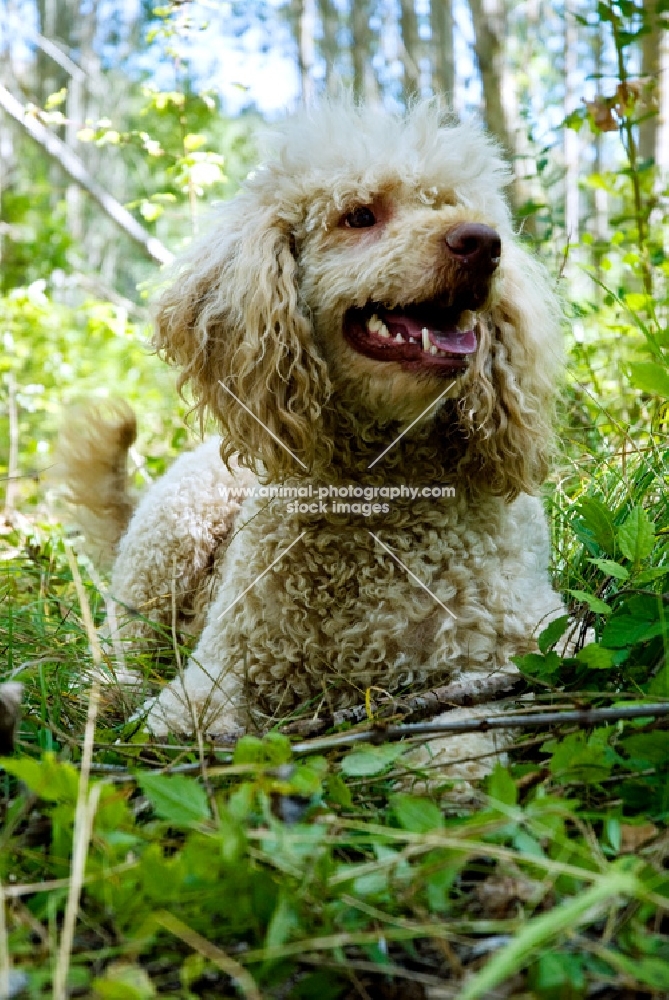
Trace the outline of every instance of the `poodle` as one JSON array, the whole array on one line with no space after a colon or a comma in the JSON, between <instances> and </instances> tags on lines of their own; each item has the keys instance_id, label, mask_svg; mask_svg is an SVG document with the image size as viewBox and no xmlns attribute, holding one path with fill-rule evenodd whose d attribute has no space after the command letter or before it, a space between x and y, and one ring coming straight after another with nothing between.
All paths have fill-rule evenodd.
<instances>
[{"instance_id":1,"label":"poodle","mask_svg":"<svg viewBox=\"0 0 669 1000\"><path fill-rule=\"evenodd\" d=\"M212 413L222 435L183 455L133 506L125 484L125 455L134 435L134 416L122 403L89 412L66 428L61 451L71 500L85 509L88 535L115 557L111 581L120 637L149 642L156 623L191 631L198 638L188 665L144 709L147 727L155 735L263 729L301 707L336 709L363 702L368 689L420 691L453 680L515 670L510 658L534 649L537 632L565 610L548 576L549 534L539 494L554 443L552 424L562 361L560 309L546 271L517 238L503 190L510 176L496 146L475 124L455 122L435 101L422 102L399 114L336 100L300 113L276 131L273 150L179 263L156 304L155 348L180 370L178 389L190 388L200 419Z\"/></svg>"}]
</instances>

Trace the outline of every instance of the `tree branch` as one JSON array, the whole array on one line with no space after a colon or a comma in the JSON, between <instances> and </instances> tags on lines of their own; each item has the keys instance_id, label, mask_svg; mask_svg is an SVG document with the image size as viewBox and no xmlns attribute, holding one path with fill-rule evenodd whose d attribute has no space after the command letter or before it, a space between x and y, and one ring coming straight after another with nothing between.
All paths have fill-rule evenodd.
<instances>
[{"instance_id":1,"label":"tree branch","mask_svg":"<svg viewBox=\"0 0 669 1000\"><path fill-rule=\"evenodd\" d=\"M29 115L23 105L0 83L0 107L18 123L31 137L63 170L73 181L87 192L110 218L121 229L152 259L161 264L169 264L174 256L158 239L154 237L111 195L99 184L89 172L80 158L61 140L33 116Z\"/></svg>"}]
</instances>

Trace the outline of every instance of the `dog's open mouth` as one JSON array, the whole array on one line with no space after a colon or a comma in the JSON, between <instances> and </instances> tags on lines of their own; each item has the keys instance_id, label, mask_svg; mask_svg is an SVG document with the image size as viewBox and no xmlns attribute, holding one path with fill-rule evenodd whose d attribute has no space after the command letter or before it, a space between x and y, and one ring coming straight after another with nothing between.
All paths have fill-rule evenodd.
<instances>
[{"instance_id":1,"label":"dog's open mouth","mask_svg":"<svg viewBox=\"0 0 669 1000\"><path fill-rule=\"evenodd\" d=\"M362 309L349 309L344 319L344 336L351 347L359 353L374 360L400 363L403 368L413 370L428 370L446 375L463 370L477 347L476 316L470 311L455 311L425 304L392 309L373 304Z\"/></svg>"}]
</instances>

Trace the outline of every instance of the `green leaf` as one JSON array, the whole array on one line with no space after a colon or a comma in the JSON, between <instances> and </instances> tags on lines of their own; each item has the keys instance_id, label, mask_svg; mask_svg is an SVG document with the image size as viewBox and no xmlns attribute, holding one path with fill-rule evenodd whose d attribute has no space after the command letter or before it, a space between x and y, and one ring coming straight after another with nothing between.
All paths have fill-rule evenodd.
<instances>
[{"instance_id":1,"label":"green leaf","mask_svg":"<svg viewBox=\"0 0 669 1000\"><path fill-rule=\"evenodd\" d=\"M569 954L566 950L556 952L546 952L540 956L530 972L530 979L534 992L544 1000L560 1000L567 997L574 1000L582 995L585 982L581 956Z\"/></svg>"},{"instance_id":2,"label":"green leaf","mask_svg":"<svg viewBox=\"0 0 669 1000\"><path fill-rule=\"evenodd\" d=\"M96 996L104 1000L149 1000L156 996L155 989L146 972L139 966L119 963L108 967L103 977L95 979L92 984Z\"/></svg>"},{"instance_id":3,"label":"green leaf","mask_svg":"<svg viewBox=\"0 0 669 1000\"><path fill-rule=\"evenodd\" d=\"M631 376L631 382L634 387L652 395L656 395L662 398L669 398L669 370L664 366L655 362L636 362L630 364Z\"/></svg>"},{"instance_id":4,"label":"green leaf","mask_svg":"<svg viewBox=\"0 0 669 1000\"><path fill-rule=\"evenodd\" d=\"M400 743L377 746L369 746L361 747L351 752L344 757L341 763L342 773L348 776L365 777L375 776L384 772L407 750L406 746Z\"/></svg>"},{"instance_id":5,"label":"green leaf","mask_svg":"<svg viewBox=\"0 0 669 1000\"><path fill-rule=\"evenodd\" d=\"M77 800L79 784L79 774L71 764L58 762L52 752L46 752L41 760L5 758L0 758L0 767L24 782L31 792L48 801L72 804Z\"/></svg>"},{"instance_id":6,"label":"green leaf","mask_svg":"<svg viewBox=\"0 0 669 1000\"><path fill-rule=\"evenodd\" d=\"M176 825L189 825L193 823L204 822L210 819L210 811L205 791L195 778L191 778L184 775L166 775L149 772L143 772L137 776L138 784L158 815L163 819Z\"/></svg>"},{"instance_id":7,"label":"green leaf","mask_svg":"<svg viewBox=\"0 0 669 1000\"><path fill-rule=\"evenodd\" d=\"M596 566L606 575L621 580L626 580L629 576L629 572L625 567L612 560L591 558L587 560Z\"/></svg>"},{"instance_id":8,"label":"green leaf","mask_svg":"<svg viewBox=\"0 0 669 1000\"><path fill-rule=\"evenodd\" d=\"M542 654L547 653L550 648L563 636L569 624L569 616L565 615L553 620L540 634L538 638L538 645Z\"/></svg>"},{"instance_id":9,"label":"green leaf","mask_svg":"<svg viewBox=\"0 0 669 1000\"><path fill-rule=\"evenodd\" d=\"M235 764L261 764L276 766L287 763L291 760L292 752L290 741L287 736L277 733L269 733L261 739L252 735L245 735L238 742L235 748L233 760Z\"/></svg>"},{"instance_id":10,"label":"green leaf","mask_svg":"<svg viewBox=\"0 0 669 1000\"><path fill-rule=\"evenodd\" d=\"M407 831L418 833L426 833L433 830L443 829L444 825L444 818L441 810L430 800L405 794L395 794L390 799L390 805L400 826Z\"/></svg>"},{"instance_id":11,"label":"green leaf","mask_svg":"<svg viewBox=\"0 0 669 1000\"><path fill-rule=\"evenodd\" d=\"M669 758L669 731L659 730L651 733L641 733L632 735L621 740L619 745L636 761L648 762L652 765L664 765Z\"/></svg>"},{"instance_id":12,"label":"green leaf","mask_svg":"<svg viewBox=\"0 0 669 1000\"><path fill-rule=\"evenodd\" d=\"M646 984L654 990L669 991L669 963L666 959L660 958L638 956L632 959L617 952L607 951L606 955L601 956L615 968L629 976L634 980Z\"/></svg>"},{"instance_id":13,"label":"green leaf","mask_svg":"<svg viewBox=\"0 0 669 1000\"><path fill-rule=\"evenodd\" d=\"M429 852L425 857L419 877L424 886L429 909L434 913L443 913L449 910L450 904L449 897L454 884L468 856L464 853L458 853L451 851L439 850Z\"/></svg>"},{"instance_id":14,"label":"green leaf","mask_svg":"<svg viewBox=\"0 0 669 1000\"><path fill-rule=\"evenodd\" d=\"M613 764L607 759L604 752L605 748L606 731L595 731L589 739L581 732L570 734L563 739L553 753L549 764L550 772L564 779L582 781L589 783L600 781L609 775Z\"/></svg>"},{"instance_id":15,"label":"green leaf","mask_svg":"<svg viewBox=\"0 0 669 1000\"><path fill-rule=\"evenodd\" d=\"M587 645L576 654L575 658L580 662L590 669L600 670L609 669L614 665L614 655L610 649L601 646L595 643L592 643Z\"/></svg>"},{"instance_id":16,"label":"green leaf","mask_svg":"<svg viewBox=\"0 0 669 1000\"><path fill-rule=\"evenodd\" d=\"M351 808L353 804L351 792L339 774L329 774L325 782L325 796L328 803L339 806L345 809Z\"/></svg>"},{"instance_id":17,"label":"green leaf","mask_svg":"<svg viewBox=\"0 0 669 1000\"><path fill-rule=\"evenodd\" d=\"M265 763L265 757L262 739L253 735L245 735L239 739L234 749L233 760L233 765L243 765Z\"/></svg>"},{"instance_id":18,"label":"green leaf","mask_svg":"<svg viewBox=\"0 0 669 1000\"><path fill-rule=\"evenodd\" d=\"M565 127L573 130L579 132L583 126L587 117L586 114L585 109L577 108L565 117L563 124Z\"/></svg>"},{"instance_id":19,"label":"green leaf","mask_svg":"<svg viewBox=\"0 0 669 1000\"><path fill-rule=\"evenodd\" d=\"M263 738L263 746L265 750L267 762L271 765L276 766L290 762L292 758L292 748L290 740L285 734L274 732L269 732Z\"/></svg>"},{"instance_id":20,"label":"green leaf","mask_svg":"<svg viewBox=\"0 0 669 1000\"><path fill-rule=\"evenodd\" d=\"M504 767L498 762L487 780L486 787L487 793L489 797L506 805L513 806L517 805L517 790L516 785L507 768Z\"/></svg>"},{"instance_id":21,"label":"green leaf","mask_svg":"<svg viewBox=\"0 0 669 1000\"><path fill-rule=\"evenodd\" d=\"M512 840L514 848L525 856L532 857L545 857L545 853L538 840L527 831L521 828L514 833Z\"/></svg>"},{"instance_id":22,"label":"green leaf","mask_svg":"<svg viewBox=\"0 0 669 1000\"><path fill-rule=\"evenodd\" d=\"M576 508L580 518L581 524L596 543L606 552L613 554L615 550L615 534L614 525L608 508L600 501L591 497L583 497Z\"/></svg>"},{"instance_id":23,"label":"green leaf","mask_svg":"<svg viewBox=\"0 0 669 1000\"><path fill-rule=\"evenodd\" d=\"M524 675L542 681L548 681L560 671L561 667L561 657L554 651L550 651L544 655L533 653L512 657L513 661Z\"/></svg>"},{"instance_id":24,"label":"green leaf","mask_svg":"<svg viewBox=\"0 0 669 1000\"><path fill-rule=\"evenodd\" d=\"M601 645L614 649L623 648L641 642L648 641L656 636L663 634L664 628L661 622L653 622L637 618L630 615L622 614L608 621L603 631L601 638Z\"/></svg>"},{"instance_id":25,"label":"green leaf","mask_svg":"<svg viewBox=\"0 0 669 1000\"><path fill-rule=\"evenodd\" d=\"M286 892L281 892L275 909L269 924L265 941L265 948L270 949L279 947L287 941L293 931L299 927L299 920L297 914L291 904L289 897Z\"/></svg>"},{"instance_id":26,"label":"green leaf","mask_svg":"<svg viewBox=\"0 0 669 1000\"><path fill-rule=\"evenodd\" d=\"M183 141L184 149L188 151L193 151L198 149L206 143L206 137L201 134L190 133L190 134L185 135Z\"/></svg>"},{"instance_id":27,"label":"green leaf","mask_svg":"<svg viewBox=\"0 0 669 1000\"><path fill-rule=\"evenodd\" d=\"M149 200L144 199L140 205L140 212L142 216L146 221L150 222L154 221L162 215L164 211L164 207Z\"/></svg>"},{"instance_id":28,"label":"green leaf","mask_svg":"<svg viewBox=\"0 0 669 1000\"><path fill-rule=\"evenodd\" d=\"M595 596L584 591L571 589L567 592L580 601L587 604L591 611L600 614L606 614L611 613L612 609L608 604Z\"/></svg>"},{"instance_id":29,"label":"green leaf","mask_svg":"<svg viewBox=\"0 0 669 1000\"><path fill-rule=\"evenodd\" d=\"M623 524L618 530L617 539L622 553L636 565L650 554L654 546L655 534L653 526L642 506L637 506L631 512Z\"/></svg>"},{"instance_id":30,"label":"green leaf","mask_svg":"<svg viewBox=\"0 0 669 1000\"><path fill-rule=\"evenodd\" d=\"M643 293L637 292L626 292L623 297L625 303L631 311L638 312L647 309L651 301L649 296Z\"/></svg>"},{"instance_id":31,"label":"green leaf","mask_svg":"<svg viewBox=\"0 0 669 1000\"><path fill-rule=\"evenodd\" d=\"M67 97L67 88L65 87L58 91L49 95L44 106L46 110L51 110L63 104Z\"/></svg>"},{"instance_id":32,"label":"green leaf","mask_svg":"<svg viewBox=\"0 0 669 1000\"><path fill-rule=\"evenodd\" d=\"M669 565L665 566L659 567L653 567L643 571L634 578L637 585L642 586L647 583L651 583L669 574Z\"/></svg>"}]
</instances>

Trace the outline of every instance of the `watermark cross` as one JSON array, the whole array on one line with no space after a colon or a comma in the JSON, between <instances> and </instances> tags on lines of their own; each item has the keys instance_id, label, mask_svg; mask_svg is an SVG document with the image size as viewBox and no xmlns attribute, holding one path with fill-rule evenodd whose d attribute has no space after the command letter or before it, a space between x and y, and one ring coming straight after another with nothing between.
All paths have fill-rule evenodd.
<instances>
[{"instance_id":1,"label":"watermark cross","mask_svg":"<svg viewBox=\"0 0 669 1000\"><path fill-rule=\"evenodd\" d=\"M395 561L409 576L415 582L426 592L450 615L453 620L457 620L457 616L415 575L397 556L377 535L370 531L368 532L371 536Z\"/></svg>"},{"instance_id":2,"label":"watermark cross","mask_svg":"<svg viewBox=\"0 0 669 1000\"><path fill-rule=\"evenodd\" d=\"M306 471L308 471L307 467L281 440L276 434L241 401L223 381L219 380L221 386L258 424L260 424L275 441Z\"/></svg>"},{"instance_id":3,"label":"watermark cross","mask_svg":"<svg viewBox=\"0 0 669 1000\"><path fill-rule=\"evenodd\" d=\"M366 467L370 469L382 458L410 431L450 390L456 383L455 379L435 398L421 413L417 418L396 437L386 449L382 452Z\"/></svg>"}]
</instances>

